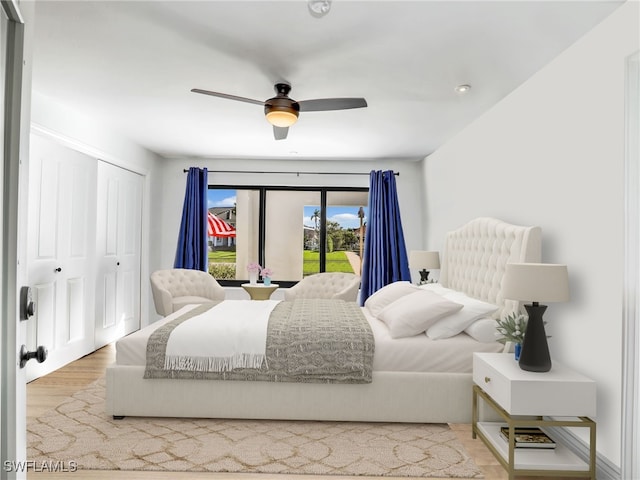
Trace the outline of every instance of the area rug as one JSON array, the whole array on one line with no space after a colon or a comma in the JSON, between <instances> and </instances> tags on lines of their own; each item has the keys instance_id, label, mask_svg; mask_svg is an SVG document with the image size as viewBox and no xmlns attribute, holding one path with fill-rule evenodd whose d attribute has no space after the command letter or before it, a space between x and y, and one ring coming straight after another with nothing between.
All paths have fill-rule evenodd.
<instances>
[{"instance_id":1,"label":"area rug","mask_svg":"<svg viewBox=\"0 0 640 480\"><path fill-rule=\"evenodd\" d=\"M54 409L28 423L28 439L27 458L39 464L43 462L76 462L80 470L128 470L343 475L432 477L443 478L483 478L482 474L446 424L424 424L197 419L127 417L121 420L114 420L104 412L105 382L102 378L67 399Z\"/></svg>"}]
</instances>

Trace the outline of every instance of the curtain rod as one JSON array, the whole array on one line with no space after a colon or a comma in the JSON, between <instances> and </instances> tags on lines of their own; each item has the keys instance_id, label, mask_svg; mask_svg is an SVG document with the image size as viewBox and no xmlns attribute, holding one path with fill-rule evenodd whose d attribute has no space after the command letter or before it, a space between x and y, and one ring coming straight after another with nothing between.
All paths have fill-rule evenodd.
<instances>
[{"instance_id":1,"label":"curtain rod","mask_svg":"<svg viewBox=\"0 0 640 480\"><path fill-rule=\"evenodd\" d=\"M234 173L267 174L294 174L298 176L303 175L368 175L371 173L351 172L305 172L283 171L222 171L208 170L208 173ZM399 176L399 172L394 172L394 176ZM183 172L186 173L190 170L184 168Z\"/></svg>"}]
</instances>

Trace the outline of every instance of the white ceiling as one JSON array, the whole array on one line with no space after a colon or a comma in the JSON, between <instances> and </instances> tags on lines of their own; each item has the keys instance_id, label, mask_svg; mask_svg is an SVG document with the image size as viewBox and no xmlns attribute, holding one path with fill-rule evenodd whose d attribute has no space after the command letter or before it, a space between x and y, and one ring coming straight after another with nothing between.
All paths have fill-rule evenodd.
<instances>
[{"instance_id":1,"label":"white ceiling","mask_svg":"<svg viewBox=\"0 0 640 480\"><path fill-rule=\"evenodd\" d=\"M164 156L312 158L368 159L375 158L423 158L534 74L619 6L619 1L358 1L334 0L330 13L320 20L310 15L305 1L104 1L36 2L33 89L42 95L52 97L112 125L137 143ZM292 84L291 97L297 100L331 97L365 97L369 108L326 112L303 112L285 140L276 142L260 106L191 93L193 87L263 100L274 96L273 84L282 79ZM472 90L462 97L453 90L458 84L472 84Z\"/></svg>"}]
</instances>

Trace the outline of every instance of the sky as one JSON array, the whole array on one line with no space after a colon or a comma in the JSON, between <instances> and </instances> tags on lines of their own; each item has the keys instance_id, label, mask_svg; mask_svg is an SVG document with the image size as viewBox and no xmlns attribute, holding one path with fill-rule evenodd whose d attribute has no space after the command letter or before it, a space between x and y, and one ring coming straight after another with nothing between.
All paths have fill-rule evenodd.
<instances>
[{"instance_id":1,"label":"sky","mask_svg":"<svg viewBox=\"0 0 640 480\"><path fill-rule=\"evenodd\" d=\"M208 189L208 208L217 207L233 207L236 201L236 195L235 190Z\"/></svg>"},{"instance_id":2,"label":"sky","mask_svg":"<svg viewBox=\"0 0 640 480\"><path fill-rule=\"evenodd\" d=\"M338 223L344 228L356 228L360 226L360 222L358 214L359 206L331 206L327 208L327 219ZM236 197L235 190L208 189L208 207L232 207L236 201ZM304 225L311 227L315 227L315 223L311 218L314 211L320 207L317 206L305 206L302 213L304 220ZM368 214L368 208L364 206L365 215L364 222L366 222Z\"/></svg>"},{"instance_id":3,"label":"sky","mask_svg":"<svg viewBox=\"0 0 640 480\"><path fill-rule=\"evenodd\" d=\"M348 206L344 207L340 206L329 206L327 209L327 219L338 223L344 228L356 228L360 226L360 220L357 214L360 207L352 206ZM315 227L315 222L311 218L314 211L319 207L315 206L305 206L303 210L304 220L304 225L306 226ZM368 208L364 206L365 214L364 223L367 220Z\"/></svg>"}]
</instances>

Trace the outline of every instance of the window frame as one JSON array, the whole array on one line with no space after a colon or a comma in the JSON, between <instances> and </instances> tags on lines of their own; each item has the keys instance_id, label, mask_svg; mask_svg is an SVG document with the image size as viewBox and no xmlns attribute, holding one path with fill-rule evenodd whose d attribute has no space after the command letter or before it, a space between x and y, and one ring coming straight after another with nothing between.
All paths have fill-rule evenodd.
<instances>
[{"instance_id":1,"label":"window frame","mask_svg":"<svg viewBox=\"0 0 640 480\"><path fill-rule=\"evenodd\" d=\"M310 186L276 186L236 184L208 184L208 189L247 190L259 191L258 234L258 263L264 266L265 258L266 212L267 204L267 191L308 191L320 193L320 208L321 212L320 221L319 266L320 272L326 271L326 234L327 230L326 226L327 194L331 192L369 192L369 187ZM248 276L247 279L239 280L233 280L223 279L217 280L221 286L235 287L239 287L248 281ZM281 287L288 288L298 283L299 280L285 281L278 280L278 283Z\"/></svg>"}]
</instances>

